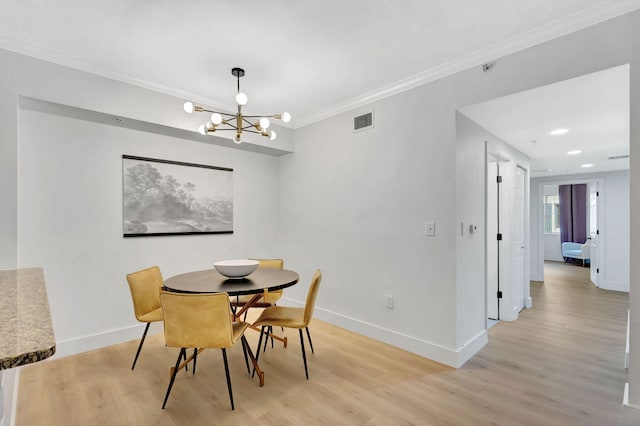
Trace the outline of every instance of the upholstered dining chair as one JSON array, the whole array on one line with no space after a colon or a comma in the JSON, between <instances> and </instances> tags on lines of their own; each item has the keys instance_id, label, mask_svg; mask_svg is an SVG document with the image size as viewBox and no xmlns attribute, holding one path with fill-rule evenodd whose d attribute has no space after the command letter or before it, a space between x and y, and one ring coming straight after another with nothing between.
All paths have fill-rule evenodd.
<instances>
[{"instance_id":1,"label":"upholstered dining chair","mask_svg":"<svg viewBox=\"0 0 640 426\"><path fill-rule=\"evenodd\" d=\"M249 324L241 321L232 322L228 293L198 294L175 293L163 291L160 296L164 318L164 333L167 346L181 348L171 376L162 407L164 409L175 380L181 360L186 358L186 351L190 348L218 348L222 349L228 392L232 410L235 410L226 349L232 347L237 341L241 340L248 372L250 371L246 356L246 350L254 357L244 335Z\"/></svg>"},{"instance_id":2,"label":"upholstered dining chair","mask_svg":"<svg viewBox=\"0 0 640 426\"><path fill-rule=\"evenodd\" d=\"M264 308L266 307L275 306L276 302L282 297L282 290L275 290L267 293L266 297L264 297L251 307L257 307ZM284 269L284 263L283 259L257 259L259 262L258 268ZM231 298L231 304L234 309L240 308L246 305L254 295L249 295L242 295ZM244 318L246 321L246 311Z\"/></svg>"},{"instance_id":3,"label":"upholstered dining chair","mask_svg":"<svg viewBox=\"0 0 640 426\"><path fill-rule=\"evenodd\" d=\"M299 333L306 378L308 379L308 372L304 341L302 329L306 329L309 340L313 352L313 347L308 330L308 326L312 318L315 304L320 283L322 279L322 272L318 269L314 274L308 291L305 308L274 306L264 309L252 326L261 327L261 332L258 344L258 350L256 356L256 360L259 356L260 352L260 347L264 334L268 327L277 326L298 329Z\"/></svg>"},{"instance_id":4,"label":"upholstered dining chair","mask_svg":"<svg viewBox=\"0 0 640 426\"><path fill-rule=\"evenodd\" d=\"M160 292L164 281L159 268L156 266L126 275L133 303L135 316L138 321L146 323L146 326L138 347L131 369L134 369L150 325L153 322L158 322L163 320L163 316L160 299Z\"/></svg>"}]
</instances>

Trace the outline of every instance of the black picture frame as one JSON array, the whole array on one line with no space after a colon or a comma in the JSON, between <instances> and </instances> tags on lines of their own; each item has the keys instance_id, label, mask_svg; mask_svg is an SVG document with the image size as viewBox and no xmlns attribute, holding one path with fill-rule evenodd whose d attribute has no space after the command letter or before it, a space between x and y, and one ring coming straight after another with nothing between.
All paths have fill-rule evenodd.
<instances>
[{"instance_id":1,"label":"black picture frame","mask_svg":"<svg viewBox=\"0 0 640 426\"><path fill-rule=\"evenodd\" d=\"M123 237L139 237L162 236L219 234L233 234L233 169L229 168L128 155L122 155L123 193Z\"/></svg>"}]
</instances>

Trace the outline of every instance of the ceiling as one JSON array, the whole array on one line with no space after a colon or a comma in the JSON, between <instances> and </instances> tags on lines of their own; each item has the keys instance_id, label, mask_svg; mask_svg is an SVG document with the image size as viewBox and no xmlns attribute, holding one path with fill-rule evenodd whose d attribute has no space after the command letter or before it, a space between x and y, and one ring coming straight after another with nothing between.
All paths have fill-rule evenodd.
<instances>
[{"instance_id":1,"label":"ceiling","mask_svg":"<svg viewBox=\"0 0 640 426\"><path fill-rule=\"evenodd\" d=\"M463 108L461 112L492 133L530 157L533 177L629 169L629 159L607 159L612 156L628 155L630 139L630 88L629 65L618 67L594 73ZM569 129L564 135L550 135L554 129ZM580 149L580 154L570 155L566 153ZM582 167L583 164L593 164L588 168Z\"/></svg>"},{"instance_id":2,"label":"ceiling","mask_svg":"<svg viewBox=\"0 0 640 426\"><path fill-rule=\"evenodd\" d=\"M640 0L603 1L599 0L492 0L480 2L472 0L325 0L219 1L66 0L62 2L35 0L0 0L0 47L75 68L228 110L234 109L235 81L229 69L240 65L247 73L240 84L250 98L245 110L248 114L268 114L289 111L293 114L292 127L299 127L406 89L462 70L639 8Z\"/></svg>"}]
</instances>

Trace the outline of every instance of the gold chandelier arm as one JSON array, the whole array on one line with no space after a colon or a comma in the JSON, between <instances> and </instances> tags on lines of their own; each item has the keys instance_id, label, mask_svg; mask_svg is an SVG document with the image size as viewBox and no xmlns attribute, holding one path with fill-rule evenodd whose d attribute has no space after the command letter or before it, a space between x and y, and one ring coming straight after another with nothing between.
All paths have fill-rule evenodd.
<instances>
[{"instance_id":1,"label":"gold chandelier arm","mask_svg":"<svg viewBox=\"0 0 640 426\"><path fill-rule=\"evenodd\" d=\"M230 117L235 117L236 115L230 113L212 110L205 109L201 107L199 107L203 109L199 110L194 109L194 111L198 112L217 113L221 115L227 116Z\"/></svg>"},{"instance_id":2,"label":"gold chandelier arm","mask_svg":"<svg viewBox=\"0 0 640 426\"><path fill-rule=\"evenodd\" d=\"M273 114L275 115L243 115L243 117L248 118L279 118L279 115L277 114Z\"/></svg>"},{"instance_id":3,"label":"gold chandelier arm","mask_svg":"<svg viewBox=\"0 0 640 426\"><path fill-rule=\"evenodd\" d=\"M252 133L257 134L268 137L269 136L268 132L262 132L254 130L249 128L250 129L243 129L243 131L246 131L248 133Z\"/></svg>"}]
</instances>

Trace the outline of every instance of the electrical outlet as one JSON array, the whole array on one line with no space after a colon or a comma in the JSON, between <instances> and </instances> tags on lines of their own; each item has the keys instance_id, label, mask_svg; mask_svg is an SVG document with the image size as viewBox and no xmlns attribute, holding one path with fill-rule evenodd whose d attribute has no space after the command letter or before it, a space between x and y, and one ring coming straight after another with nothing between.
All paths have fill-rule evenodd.
<instances>
[{"instance_id":1,"label":"electrical outlet","mask_svg":"<svg viewBox=\"0 0 640 426\"><path fill-rule=\"evenodd\" d=\"M394 309L394 297L391 295L387 295L386 298L386 308L389 309Z\"/></svg>"}]
</instances>

